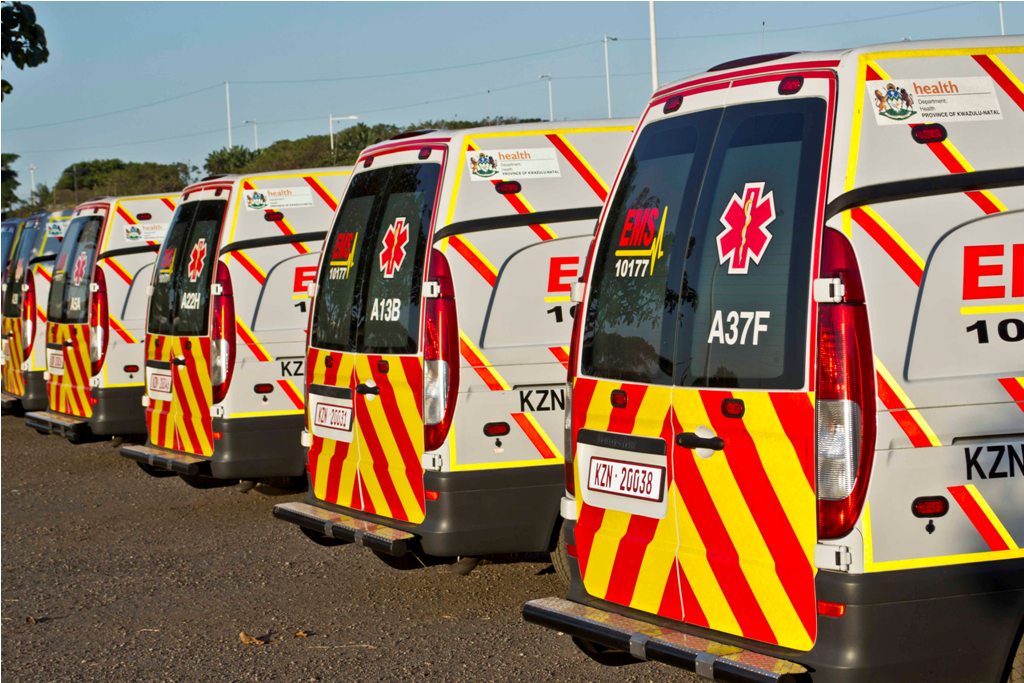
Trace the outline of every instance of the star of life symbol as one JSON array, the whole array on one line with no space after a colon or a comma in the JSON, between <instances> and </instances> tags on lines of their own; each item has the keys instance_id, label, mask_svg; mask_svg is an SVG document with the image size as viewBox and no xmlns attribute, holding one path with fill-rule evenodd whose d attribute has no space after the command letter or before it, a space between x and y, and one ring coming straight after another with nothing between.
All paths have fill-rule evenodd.
<instances>
[{"instance_id":1,"label":"star of life symbol","mask_svg":"<svg viewBox=\"0 0 1024 683\"><path fill-rule=\"evenodd\" d=\"M189 281L194 283L198 280L202 272L207 251L206 242L205 238L200 238L193 247L190 254L187 273Z\"/></svg>"},{"instance_id":2,"label":"star of life symbol","mask_svg":"<svg viewBox=\"0 0 1024 683\"><path fill-rule=\"evenodd\" d=\"M383 248L379 256L379 267L385 279L392 279L400 269L406 257L406 246L409 240L409 230L405 217L397 217L393 223L389 225L383 239Z\"/></svg>"},{"instance_id":3,"label":"star of life symbol","mask_svg":"<svg viewBox=\"0 0 1024 683\"><path fill-rule=\"evenodd\" d=\"M754 182L744 184L742 198L734 193L720 219L725 228L717 237L718 253L721 265L729 262L728 273L733 274L747 274L750 261L759 264L773 235L765 228L776 219L773 192L764 193L765 182Z\"/></svg>"},{"instance_id":4,"label":"star of life symbol","mask_svg":"<svg viewBox=\"0 0 1024 683\"><path fill-rule=\"evenodd\" d=\"M88 257L85 252L81 252L77 257L74 266L72 276L73 285L79 286L85 278L85 274Z\"/></svg>"}]
</instances>

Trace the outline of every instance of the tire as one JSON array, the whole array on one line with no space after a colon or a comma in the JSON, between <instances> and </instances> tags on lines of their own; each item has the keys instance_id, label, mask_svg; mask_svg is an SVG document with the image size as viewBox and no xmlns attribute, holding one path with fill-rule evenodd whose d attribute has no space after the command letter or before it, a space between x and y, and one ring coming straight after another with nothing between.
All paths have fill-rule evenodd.
<instances>
[{"instance_id":1,"label":"tire","mask_svg":"<svg viewBox=\"0 0 1024 683\"><path fill-rule=\"evenodd\" d=\"M640 662L627 652L619 650L613 650L602 645L573 636L572 639L577 648L594 661L604 666L618 667Z\"/></svg>"},{"instance_id":2,"label":"tire","mask_svg":"<svg viewBox=\"0 0 1024 683\"><path fill-rule=\"evenodd\" d=\"M1024 683L1024 633L1018 639L1016 653L1012 660L1010 667L1009 675L1007 683Z\"/></svg>"},{"instance_id":3,"label":"tire","mask_svg":"<svg viewBox=\"0 0 1024 683\"><path fill-rule=\"evenodd\" d=\"M176 476L176 473L165 469L152 467L146 463L136 461L136 464L148 475L155 478L163 478Z\"/></svg>"}]
</instances>

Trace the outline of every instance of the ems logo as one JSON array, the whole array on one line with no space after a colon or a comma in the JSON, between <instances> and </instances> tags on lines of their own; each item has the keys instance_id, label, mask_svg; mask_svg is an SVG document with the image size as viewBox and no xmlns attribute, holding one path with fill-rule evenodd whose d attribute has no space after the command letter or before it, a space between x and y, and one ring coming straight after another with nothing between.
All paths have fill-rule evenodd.
<instances>
[{"instance_id":1,"label":"ems logo","mask_svg":"<svg viewBox=\"0 0 1024 683\"><path fill-rule=\"evenodd\" d=\"M720 263L724 264L729 261L728 273L733 274L747 274L750 260L759 264L773 235L765 228L776 219L773 192L764 193L765 182L745 183L742 198L734 193L720 219L725 228L717 237L717 245Z\"/></svg>"},{"instance_id":2,"label":"ems logo","mask_svg":"<svg viewBox=\"0 0 1024 683\"><path fill-rule=\"evenodd\" d=\"M247 208L252 209L260 209L265 208L268 204L267 196L263 193L258 191L254 191L247 194L246 197Z\"/></svg>"},{"instance_id":3,"label":"ems logo","mask_svg":"<svg viewBox=\"0 0 1024 683\"><path fill-rule=\"evenodd\" d=\"M409 240L409 232L405 217L398 217L388 228L383 239L383 247L379 257L379 267L385 279L392 279L400 269L406 257L406 246Z\"/></svg>"},{"instance_id":4,"label":"ems logo","mask_svg":"<svg viewBox=\"0 0 1024 683\"><path fill-rule=\"evenodd\" d=\"M914 102L913 96L904 88L897 87L893 82L888 82L885 87L885 92L881 89L874 89L875 106L878 114L886 118L899 121L910 117L917 113L913 108Z\"/></svg>"},{"instance_id":5,"label":"ems logo","mask_svg":"<svg viewBox=\"0 0 1024 683\"><path fill-rule=\"evenodd\" d=\"M203 270L205 258L207 253L206 241L205 238L200 238L195 244L191 251L187 271L187 275L190 282L196 282L199 278Z\"/></svg>"},{"instance_id":6,"label":"ems logo","mask_svg":"<svg viewBox=\"0 0 1024 683\"><path fill-rule=\"evenodd\" d=\"M476 156L470 156L469 161L472 174L481 177L488 177L496 175L498 171L497 163L492 156L481 152Z\"/></svg>"},{"instance_id":7,"label":"ems logo","mask_svg":"<svg viewBox=\"0 0 1024 683\"><path fill-rule=\"evenodd\" d=\"M88 257L85 252L81 252L77 257L74 265L72 277L73 284L77 286L81 284L85 278L85 274Z\"/></svg>"}]
</instances>

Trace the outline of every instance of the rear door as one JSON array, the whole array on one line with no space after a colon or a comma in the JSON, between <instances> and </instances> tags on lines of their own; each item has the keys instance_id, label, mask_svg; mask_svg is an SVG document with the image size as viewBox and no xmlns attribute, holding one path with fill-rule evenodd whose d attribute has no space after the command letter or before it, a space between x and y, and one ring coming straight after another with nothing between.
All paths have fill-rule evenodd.
<instances>
[{"instance_id":1,"label":"rear door","mask_svg":"<svg viewBox=\"0 0 1024 683\"><path fill-rule=\"evenodd\" d=\"M228 202L226 197L182 203L176 213L158 258L150 302L146 355L147 393L150 399L146 414L150 440L156 446L206 456L212 455L212 390L210 364L210 298L219 238Z\"/></svg>"},{"instance_id":2,"label":"rear door","mask_svg":"<svg viewBox=\"0 0 1024 683\"><path fill-rule=\"evenodd\" d=\"M310 430L312 437L308 464L315 497L329 503L413 523L424 520L423 470L422 363L419 354L420 317L419 312L427 238L433 218L441 170L440 164L409 163L384 167L354 175L325 248L318 288L308 361Z\"/></svg>"},{"instance_id":3,"label":"rear door","mask_svg":"<svg viewBox=\"0 0 1024 683\"><path fill-rule=\"evenodd\" d=\"M813 484L813 410L809 393L810 288L813 249L820 229L820 189L826 120L831 109L831 76L807 78L798 98L778 96L778 80L733 83L716 108L651 123L641 134L605 223L595 270L582 357L584 373L618 379L622 383L577 381L574 410L584 429L577 435L581 503L576 536L586 588L609 600L704 627L791 648L809 650L816 636L813 553L816 537L816 508Z\"/></svg>"},{"instance_id":4,"label":"rear door","mask_svg":"<svg viewBox=\"0 0 1024 683\"><path fill-rule=\"evenodd\" d=\"M17 396L23 396L25 392L22 365L26 359L25 348L26 324L30 327L29 334L35 323L35 311L27 311L28 319L24 318L24 295L22 287L31 275L30 260L36 255L36 246L39 239L40 223L34 219L28 219L19 232L11 263L4 280L2 321L3 345L3 390Z\"/></svg>"},{"instance_id":5,"label":"rear door","mask_svg":"<svg viewBox=\"0 0 1024 683\"><path fill-rule=\"evenodd\" d=\"M89 350L90 338L89 323L90 289L97 250L106 220L106 210L78 217L71 222L58 253L50 288L47 312L47 365L49 376L47 391L50 410L86 418L92 415L90 396L91 361Z\"/></svg>"}]
</instances>

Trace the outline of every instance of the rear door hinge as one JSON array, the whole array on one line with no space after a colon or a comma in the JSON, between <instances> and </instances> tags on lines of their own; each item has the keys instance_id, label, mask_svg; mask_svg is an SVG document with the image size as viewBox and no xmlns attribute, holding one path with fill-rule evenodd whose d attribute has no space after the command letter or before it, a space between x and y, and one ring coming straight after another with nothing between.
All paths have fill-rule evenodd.
<instances>
[{"instance_id":1,"label":"rear door hinge","mask_svg":"<svg viewBox=\"0 0 1024 683\"><path fill-rule=\"evenodd\" d=\"M820 569L824 569L848 572L852 563L853 558L851 550L848 546L836 545L831 545L819 543L815 547L815 566Z\"/></svg>"},{"instance_id":2,"label":"rear door hinge","mask_svg":"<svg viewBox=\"0 0 1024 683\"><path fill-rule=\"evenodd\" d=\"M813 281L813 297L815 302L820 303L839 303L843 301L845 297L845 286L840 278L815 278Z\"/></svg>"},{"instance_id":3,"label":"rear door hinge","mask_svg":"<svg viewBox=\"0 0 1024 683\"><path fill-rule=\"evenodd\" d=\"M429 299L435 299L441 297L441 287L439 283L435 281L428 281L424 283L423 297Z\"/></svg>"}]
</instances>

